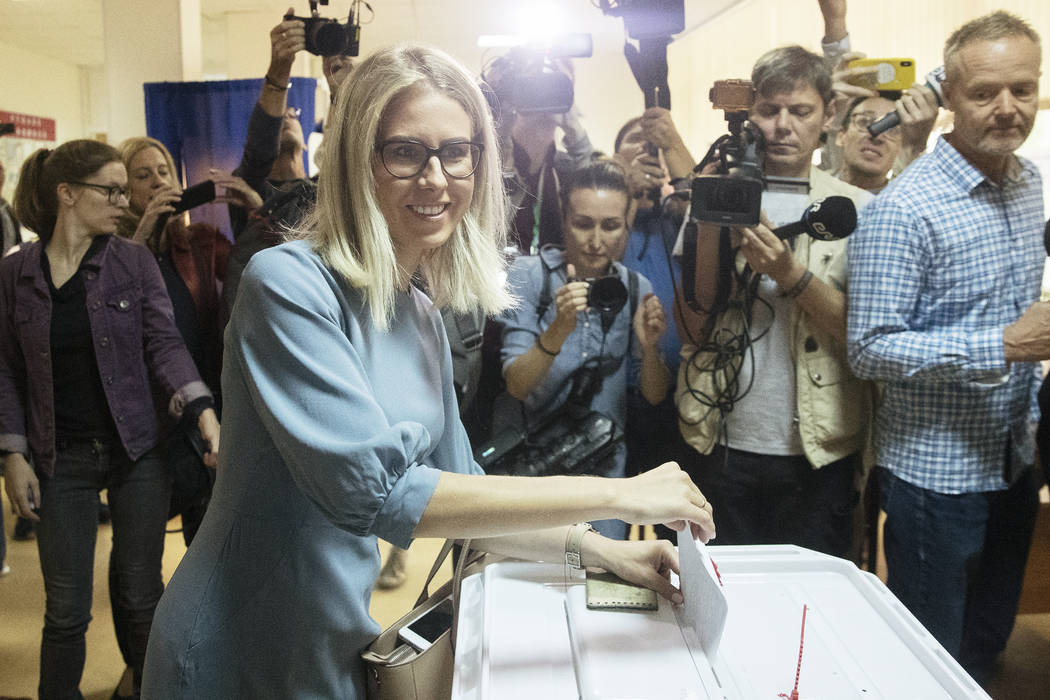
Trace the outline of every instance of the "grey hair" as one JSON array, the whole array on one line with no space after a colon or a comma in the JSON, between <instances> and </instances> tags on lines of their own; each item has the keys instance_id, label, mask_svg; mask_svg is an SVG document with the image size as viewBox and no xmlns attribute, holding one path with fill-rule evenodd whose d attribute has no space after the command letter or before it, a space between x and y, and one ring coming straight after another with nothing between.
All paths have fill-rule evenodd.
<instances>
[{"instance_id":1,"label":"grey hair","mask_svg":"<svg viewBox=\"0 0 1050 700\"><path fill-rule=\"evenodd\" d=\"M1004 10L999 10L967 22L952 33L945 42L943 57L947 80L957 77L958 67L958 53L967 45L977 41L993 41L1007 37L1024 36L1028 38L1041 50L1040 36L1028 22L1021 18Z\"/></svg>"}]
</instances>

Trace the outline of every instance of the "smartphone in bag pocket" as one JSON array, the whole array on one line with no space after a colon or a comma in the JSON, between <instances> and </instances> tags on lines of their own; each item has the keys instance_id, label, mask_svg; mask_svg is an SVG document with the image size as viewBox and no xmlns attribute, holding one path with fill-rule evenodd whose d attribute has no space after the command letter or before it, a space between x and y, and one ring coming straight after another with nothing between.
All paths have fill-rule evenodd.
<instances>
[{"instance_id":1,"label":"smartphone in bag pocket","mask_svg":"<svg viewBox=\"0 0 1050 700\"><path fill-rule=\"evenodd\" d=\"M399 639L420 652L424 651L436 642L441 635L452 628L453 616L452 598L446 598L437 605L415 619L402 626L398 633Z\"/></svg>"}]
</instances>

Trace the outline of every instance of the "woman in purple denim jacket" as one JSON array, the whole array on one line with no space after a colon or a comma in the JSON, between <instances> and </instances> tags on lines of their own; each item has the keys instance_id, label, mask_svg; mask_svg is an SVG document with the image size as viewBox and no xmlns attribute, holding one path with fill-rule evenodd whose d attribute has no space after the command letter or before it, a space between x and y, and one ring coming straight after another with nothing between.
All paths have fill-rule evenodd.
<instances>
[{"instance_id":1,"label":"woman in purple denim jacket","mask_svg":"<svg viewBox=\"0 0 1050 700\"><path fill-rule=\"evenodd\" d=\"M41 238L0 262L0 451L4 456L6 491L18 515L38 521L38 545L47 598L41 653L39 698L76 697L85 659L85 632L90 621L98 492L106 488L112 513L114 567L120 572L115 614L138 688L153 611L163 589L161 565L171 477L155 449L159 434L150 381L171 396L169 411L177 417L190 410L209 445L211 464L218 449L219 427L208 392L180 339L159 270L148 249L112 236L127 202L127 175L117 150L100 142L80 140L34 153L24 164L14 201L21 220Z\"/></svg>"}]
</instances>

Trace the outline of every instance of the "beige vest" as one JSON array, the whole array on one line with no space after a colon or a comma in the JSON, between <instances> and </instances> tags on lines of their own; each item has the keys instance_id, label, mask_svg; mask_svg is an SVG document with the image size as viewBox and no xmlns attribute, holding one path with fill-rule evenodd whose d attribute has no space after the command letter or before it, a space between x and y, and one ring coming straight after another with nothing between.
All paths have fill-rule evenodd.
<instances>
[{"instance_id":1,"label":"beige vest","mask_svg":"<svg viewBox=\"0 0 1050 700\"><path fill-rule=\"evenodd\" d=\"M806 458L818 468L866 448L869 440L874 390L872 383L859 380L849 370L844 346L811 323L806 313L796 306L791 317L792 353L796 375L797 401L795 409ZM710 404L710 397L718 397L739 368L740 356L732 367L710 350L698 352L695 346L683 344L681 352L683 360L678 373L676 395L681 433L686 441L702 454L709 454L721 435L721 412ZM819 241L801 235L797 240L795 255L815 276L836 289L846 291L846 239L835 241ZM869 193L847 184L814 167L810 174L810 201L829 195L849 196L860 210L872 197ZM744 313L737 300L716 319L713 333L742 333ZM742 268L743 258L738 255L737 263ZM753 426L759 432L763 426Z\"/></svg>"}]
</instances>

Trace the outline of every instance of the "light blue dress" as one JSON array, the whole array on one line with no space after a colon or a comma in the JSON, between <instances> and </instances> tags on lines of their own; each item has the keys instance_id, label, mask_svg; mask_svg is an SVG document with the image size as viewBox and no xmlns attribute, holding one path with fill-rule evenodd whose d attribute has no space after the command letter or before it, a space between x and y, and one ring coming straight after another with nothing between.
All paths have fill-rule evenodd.
<instances>
[{"instance_id":1,"label":"light blue dress","mask_svg":"<svg viewBox=\"0 0 1050 700\"><path fill-rule=\"evenodd\" d=\"M361 294L335 275L303 241L259 252L245 270L227 334L222 378L224 409L218 478L204 522L156 609L144 673L143 698L364 698L364 671L358 654L381 630L368 614L370 596L380 565L377 536L405 548L443 470L479 474L456 405L449 348L440 314L418 289L398 296L392 328L382 333L373 328Z\"/></svg>"}]
</instances>

